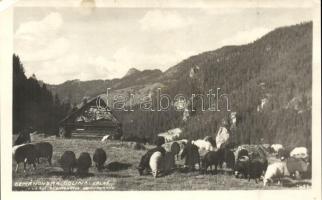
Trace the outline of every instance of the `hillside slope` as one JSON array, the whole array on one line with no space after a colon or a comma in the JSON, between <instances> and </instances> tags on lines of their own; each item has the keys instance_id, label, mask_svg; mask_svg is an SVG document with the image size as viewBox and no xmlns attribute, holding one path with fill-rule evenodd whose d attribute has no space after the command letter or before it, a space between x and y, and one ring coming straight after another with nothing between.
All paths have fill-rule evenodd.
<instances>
[{"instance_id":1,"label":"hillside slope","mask_svg":"<svg viewBox=\"0 0 322 200\"><path fill-rule=\"evenodd\" d=\"M126 76L122 78L118 78L110 80L101 80L81 81L77 79L75 80L67 81L61 84L57 85L48 85L48 87L53 93L58 95L63 101L67 101L73 104L77 104L82 101L83 98L88 98L93 97L107 91L107 88L111 88L111 91L114 90L126 88L133 86L139 86L147 84L152 82L159 77L163 73L159 70L149 70L139 71L133 68L129 70Z\"/></svg>"},{"instance_id":2,"label":"hillside slope","mask_svg":"<svg viewBox=\"0 0 322 200\"><path fill-rule=\"evenodd\" d=\"M182 120L182 112L172 110L165 112L146 112L138 110L131 112L117 112L123 123L124 133L130 135L143 135L152 138L160 131L180 126L185 128L186 137L195 138L207 135L215 135L222 118L229 118L230 112L237 112L237 128L232 130L234 139L237 143L280 142L289 146L300 145L311 146L311 132L312 44L312 22L292 26L277 28L259 39L249 44L238 46L228 46L212 51L202 53L186 59L164 72L157 70L136 71L120 79L79 83L81 87L69 86L69 82L50 88L61 96L66 96L70 93L73 97L72 102L78 102L84 96L96 95L105 92L107 87L112 88L111 94L125 94L131 91L140 96L149 95L154 97L157 88L161 87L163 92L173 97L177 94L184 94L191 101L191 94L206 94L211 89L215 90L220 87L221 94L228 95L230 111L224 111L225 103L217 102L222 111L201 111L201 100L196 98L195 112L190 112L190 117L187 122ZM210 105L207 99L203 103L207 109Z\"/></svg>"}]
</instances>

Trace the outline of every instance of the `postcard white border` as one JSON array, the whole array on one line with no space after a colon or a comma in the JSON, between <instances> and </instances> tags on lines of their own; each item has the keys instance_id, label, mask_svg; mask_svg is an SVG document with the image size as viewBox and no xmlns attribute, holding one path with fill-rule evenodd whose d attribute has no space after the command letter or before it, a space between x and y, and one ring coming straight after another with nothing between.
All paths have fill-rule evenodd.
<instances>
[{"instance_id":1,"label":"postcard white border","mask_svg":"<svg viewBox=\"0 0 322 200\"><path fill-rule=\"evenodd\" d=\"M102 198L139 199L187 199L198 199L205 198L225 200L226 199L256 199L265 200L290 199L294 200L299 199L309 199L316 200L321 199L321 61L321 34L320 19L321 13L319 0L303 1L305 0L292 0L278 1L274 0L252 1L253 0L203 1L199 0L191 1L176 0L172 1L144 0L125 0L121 1L109 0L104 1L102 6L107 7L212 7L281 7L312 7L314 11L313 28L313 65L312 114L313 171L312 182L312 188L308 190L251 190L247 191L243 190L205 191L168 191L116 192L112 191L96 192L91 191L87 192L20 192L12 191L12 166L11 149L12 139L11 135L12 131L12 73L13 33L13 10L12 5L14 1L6 1L0 1L0 80L1 92L0 113L1 119L0 123L1 145L1 198L6 200L15 199L68 199L77 198L77 200L86 199ZM30 0L22 1L16 2L21 6L31 7L36 6L74 7L78 5L72 0L58 0L54 2L40 1Z\"/></svg>"}]
</instances>

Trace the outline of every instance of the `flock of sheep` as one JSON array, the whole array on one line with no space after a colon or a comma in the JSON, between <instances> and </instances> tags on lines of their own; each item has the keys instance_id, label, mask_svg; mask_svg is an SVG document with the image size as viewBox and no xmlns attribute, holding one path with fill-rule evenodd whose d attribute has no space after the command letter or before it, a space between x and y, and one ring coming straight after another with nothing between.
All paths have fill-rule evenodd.
<instances>
[{"instance_id":1,"label":"flock of sheep","mask_svg":"<svg viewBox=\"0 0 322 200\"><path fill-rule=\"evenodd\" d=\"M220 148L217 147L216 142L210 137L208 136L203 139L193 141L184 139L165 143L156 141L157 147L149 150L142 157L138 169L140 175L151 172L154 177L165 175L176 168L175 161L176 156L178 160L179 153L181 155L181 159L185 159L185 168L188 170L194 170L197 164L199 170L202 174L210 172L216 174L218 167L223 168L223 164L234 173L236 178L242 178L254 179L256 183L262 179L265 186L277 179L279 184L282 177L289 176L297 178L297 179L310 176L310 158L307 148L303 147L296 147L289 153L285 150L283 146L279 144L274 144L270 146L266 145L241 145L235 149L226 144L220 144ZM276 154L276 157L280 159L279 161L269 164L267 157L268 152ZM215 169L213 170L213 165Z\"/></svg>"},{"instance_id":2,"label":"flock of sheep","mask_svg":"<svg viewBox=\"0 0 322 200\"><path fill-rule=\"evenodd\" d=\"M308 150L304 147L297 147L287 155L285 153L279 157L280 161L268 165L267 151L273 151L280 155L284 150L282 145L274 145L270 146L260 145L242 145L237 148L233 148L228 145L220 145L220 149L212 138L208 136L203 139L193 141L184 139L165 143L164 138L158 136L155 142L156 147L149 150L142 156L137 168L140 175L152 173L155 178L166 175L176 169L178 169L176 162L179 158L184 159L184 169L189 170L195 170L197 164L199 172L205 174L210 172L216 174L218 167L223 168L224 163L226 168L231 170L237 178L243 177L244 178L253 179L257 182L262 178L264 186L276 179L279 180L285 176L298 176L310 172L310 160ZM106 153L102 148L97 148L94 152L92 156L88 153L83 151L77 159L74 152L70 151L65 151L61 156L58 162L65 173L68 174L74 173L75 168L77 173L81 174L88 173L93 161L98 171L102 170L107 157ZM36 143L29 143L17 145L13 147L13 157L17 164L16 173L20 163L24 163L24 172L26 172L26 165L31 163L36 170L36 164L40 158L46 158L49 164L52 164L51 160L53 155L53 146L48 142L40 142ZM213 172L213 165L215 168Z\"/></svg>"},{"instance_id":3,"label":"flock of sheep","mask_svg":"<svg viewBox=\"0 0 322 200\"><path fill-rule=\"evenodd\" d=\"M40 164L39 163L40 158L44 158L48 161L49 165L52 165L53 147L49 142L40 142L36 143L31 143L16 145L13 148L13 157L17 164L16 167L15 172L18 172L19 164L22 163L24 164L24 173L26 173L27 164L33 165L33 166L36 171L36 163ZM61 156L58 162L65 173L70 174L74 172L74 169L77 169L77 174L83 174L88 173L89 168L92 166L92 159L89 153L85 152L81 153L77 159L74 151L65 151ZM101 148L97 148L93 155L93 160L97 169L100 171L102 169L105 162L107 158L106 152Z\"/></svg>"}]
</instances>

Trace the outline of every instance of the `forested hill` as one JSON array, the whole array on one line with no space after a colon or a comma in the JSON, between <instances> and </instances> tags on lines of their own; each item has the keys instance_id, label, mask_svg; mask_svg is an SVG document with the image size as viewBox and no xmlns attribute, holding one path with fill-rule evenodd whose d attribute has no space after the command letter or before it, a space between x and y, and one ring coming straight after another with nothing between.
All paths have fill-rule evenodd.
<instances>
[{"instance_id":1,"label":"forested hill","mask_svg":"<svg viewBox=\"0 0 322 200\"><path fill-rule=\"evenodd\" d=\"M256 143L260 141L269 143L274 142L280 142L287 145L300 145L309 146L311 142L311 124L312 60L312 23L305 23L297 25L278 28L250 44L239 46L227 46L214 51L206 52L189 58L166 71L160 79L169 86L168 90L170 94L183 93L188 95L192 92L205 93L210 89L221 88L222 92L229 94L231 111L237 111L237 122L236 139L238 143ZM187 134L197 138L205 135L213 135L218 129L220 119L229 115L224 112L199 112L183 125L186 129ZM192 68L197 66L199 70L195 74L193 79L189 76Z\"/></svg>"},{"instance_id":2,"label":"forested hill","mask_svg":"<svg viewBox=\"0 0 322 200\"><path fill-rule=\"evenodd\" d=\"M50 86L49 88L63 98L71 97L72 102L80 102L82 97L97 95L99 91L103 94L107 87L113 88L114 92L129 90L142 94L142 92L152 93L155 88L150 85L161 85L165 92L172 96L179 93L189 96L193 93L205 94L210 89L221 88L222 92L228 94L231 111L237 112L237 129L235 130L236 142L241 143L256 143L260 141L269 143L274 142L280 142L284 144L309 146L311 141L311 125L312 47L312 22L278 28L252 43L239 46L228 46L212 51L202 53L186 59L164 72L156 70L145 71L131 70L134 72L120 79L89 81L71 81L60 85ZM230 112L201 112L198 108L196 112L191 114L187 122L182 121L182 113L169 111L170 112L154 113L137 111L129 113L120 113L120 117L123 121L124 134L131 134L152 136L161 131L179 126L185 128L185 134L189 137L195 138L205 135L214 135L217 130L221 119L228 116ZM71 86L78 83L77 87Z\"/></svg>"}]
</instances>

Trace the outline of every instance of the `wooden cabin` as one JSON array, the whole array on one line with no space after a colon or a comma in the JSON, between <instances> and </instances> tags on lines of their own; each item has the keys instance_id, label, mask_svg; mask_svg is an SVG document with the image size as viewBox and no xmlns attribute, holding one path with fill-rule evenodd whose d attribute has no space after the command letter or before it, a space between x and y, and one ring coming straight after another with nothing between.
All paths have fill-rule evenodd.
<instances>
[{"instance_id":1,"label":"wooden cabin","mask_svg":"<svg viewBox=\"0 0 322 200\"><path fill-rule=\"evenodd\" d=\"M101 136L109 134L115 139L119 139L122 135L122 128L121 124L118 119L114 116L113 112L107 105L106 101L100 95L89 100L85 100L79 105L68 115L60 121L60 126L59 133L61 137L68 138L72 137L72 134L77 133L95 134L97 136Z\"/></svg>"}]
</instances>

